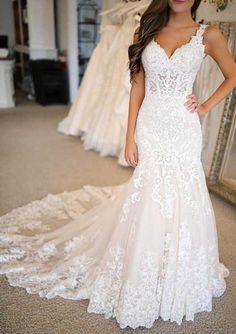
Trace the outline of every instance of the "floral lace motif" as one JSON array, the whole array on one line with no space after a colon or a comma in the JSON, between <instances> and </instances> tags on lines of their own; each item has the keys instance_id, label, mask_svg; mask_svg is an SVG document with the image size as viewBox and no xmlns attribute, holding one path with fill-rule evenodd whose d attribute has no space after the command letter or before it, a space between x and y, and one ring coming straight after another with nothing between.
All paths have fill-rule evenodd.
<instances>
[{"instance_id":1,"label":"floral lace motif","mask_svg":"<svg viewBox=\"0 0 236 334\"><path fill-rule=\"evenodd\" d=\"M198 29L196 35L192 36L191 40L187 43L176 49L172 56L169 59L164 51L159 44L152 39L148 46L145 49L142 54L142 61L145 72L145 96L154 95L156 99L160 96L168 95L169 97L173 96L186 95L190 93L198 70L201 64L204 53L204 46L202 42L204 32L207 25L201 23Z\"/></svg>"}]
</instances>

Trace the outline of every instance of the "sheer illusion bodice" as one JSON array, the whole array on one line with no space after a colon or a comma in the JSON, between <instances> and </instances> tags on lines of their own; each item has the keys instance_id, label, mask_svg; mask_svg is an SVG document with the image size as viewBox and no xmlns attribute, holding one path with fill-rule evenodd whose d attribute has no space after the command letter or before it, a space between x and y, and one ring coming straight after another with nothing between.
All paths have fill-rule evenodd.
<instances>
[{"instance_id":1,"label":"sheer illusion bodice","mask_svg":"<svg viewBox=\"0 0 236 334\"><path fill-rule=\"evenodd\" d=\"M89 299L88 312L103 313L106 318L115 317L121 328L128 326L135 328L139 326L151 327L156 319L160 317L165 320L175 321L180 325L185 315L186 320L193 320L195 312L212 311L212 297L221 296L225 290L225 278L230 272L219 260L217 235L214 212L205 181L205 177L200 158L202 141L200 121L197 113L190 113L184 105L186 95L192 91L193 82L205 54L202 39L205 26L201 24L196 34L189 43L176 50L169 59L153 40L148 44L142 54L142 61L145 72L145 96L139 111L137 121L136 134L139 156L139 161L130 180L123 184L111 187L100 187L86 186L80 190L54 195L50 194L45 198L16 209L0 218L1 235L1 273L6 273L10 284L26 288L29 293L38 293L41 297L52 298L56 296L77 300L84 298Z\"/></svg>"},{"instance_id":2,"label":"sheer illusion bodice","mask_svg":"<svg viewBox=\"0 0 236 334\"><path fill-rule=\"evenodd\" d=\"M203 32L206 26L201 23L194 36L192 36L188 42L175 49L169 57L166 52L155 39L152 39L148 47L144 51L142 55L142 61L145 68L145 78L146 88L145 93L150 94L154 94L156 98L163 96L175 97L180 95L184 97L188 94L192 92L192 87L196 76L201 64L204 53L205 46L202 42L203 38Z\"/></svg>"}]
</instances>

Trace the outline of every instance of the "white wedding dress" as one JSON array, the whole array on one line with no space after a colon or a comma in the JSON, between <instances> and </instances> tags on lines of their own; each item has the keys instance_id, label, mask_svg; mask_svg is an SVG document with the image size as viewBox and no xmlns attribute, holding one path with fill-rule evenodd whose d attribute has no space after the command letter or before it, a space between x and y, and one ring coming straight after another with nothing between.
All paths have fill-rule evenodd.
<instances>
[{"instance_id":1,"label":"white wedding dress","mask_svg":"<svg viewBox=\"0 0 236 334\"><path fill-rule=\"evenodd\" d=\"M198 114L189 112L184 105L187 94L191 93L194 80L201 63L205 55L202 40L205 25L201 24L190 41L179 48L169 57L154 39L147 45L142 54L142 61L145 71L145 96L137 117L136 137L139 153L139 162L130 180L126 183L110 187L95 187L87 185L77 191L67 192L55 195L50 194L45 198L16 209L0 218L1 256L1 274L6 274L11 285L25 288L30 293L38 293L41 297L52 298L56 296L74 300L89 299L88 312L104 314L106 318L115 317L121 328L143 326L150 328L158 317L181 324L185 315L185 320L193 320L195 313L212 310L212 298L221 296L226 289L225 278L229 275L229 271L219 259L215 218L200 158L202 141L201 127Z\"/></svg>"}]
</instances>

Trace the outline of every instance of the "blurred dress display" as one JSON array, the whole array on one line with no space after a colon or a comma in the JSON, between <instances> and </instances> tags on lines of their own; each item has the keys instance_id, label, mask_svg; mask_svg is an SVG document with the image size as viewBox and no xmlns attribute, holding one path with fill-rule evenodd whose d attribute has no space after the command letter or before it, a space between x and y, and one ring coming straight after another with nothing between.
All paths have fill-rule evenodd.
<instances>
[{"instance_id":1,"label":"blurred dress display","mask_svg":"<svg viewBox=\"0 0 236 334\"><path fill-rule=\"evenodd\" d=\"M123 15L118 11L120 19L116 20L116 24L111 24L107 19L102 25L100 31L100 40L93 52L78 90L77 96L70 109L68 116L58 124L58 131L67 135L81 136L84 146L86 150L92 149L98 152L103 156L111 155L114 156L119 156L119 163L125 166L128 166L123 157L124 141L127 123L127 119L129 99L129 94L131 86L129 79L128 58L128 48L132 43L134 31L139 24L140 16L136 12ZM125 9L129 4L124 5Z\"/></svg>"}]
</instances>

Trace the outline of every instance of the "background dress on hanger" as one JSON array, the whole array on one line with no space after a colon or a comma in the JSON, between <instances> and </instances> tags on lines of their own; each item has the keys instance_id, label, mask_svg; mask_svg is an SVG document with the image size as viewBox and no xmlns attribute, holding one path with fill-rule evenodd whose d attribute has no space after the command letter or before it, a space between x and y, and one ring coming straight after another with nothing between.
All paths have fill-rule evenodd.
<instances>
[{"instance_id":1,"label":"background dress on hanger","mask_svg":"<svg viewBox=\"0 0 236 334\"><path fill-rule=\"evenodd\" d=\"M118 157L118 163L123 166L128 166L128 165L125 159L125 150L126 138L126 134L128 119L129 99L131 87L129 70L128 65L123 73L122 86L119 92L117 92L117 93L114 105L115 105L114 110L118 118L121 128L120 147ZM140 15L135 15L134 20L135 18L135 25L134 32L136 29L140 24ZM128 54L127 56L127 63L128 61Z\"/></svg>"},{"instance_id":2,"label":"background dress on hanger","mask_svg":"<svg viewBox=\"0 0 236 334\"><path fill-rule=\"evenodd\" d=\"M188 43L181 46L169 57L157 42L151 40L142 53L142 61L145 72L145 96L138 114L135 134L139 152L139 161L130 180L126 183L111 187L98 187L86 186L80 190L54 195L50 194L45 198L16 209L0 218L0 231L1 245L0 252L1 274L6 274L10 285L26 288L28 293L37 293L42 297L51 298L58 296L74 300L89 299L88 312L104 314L106 318L115 317L121 328L142 326L150 328L158 317L181 324L185 315L186 320L194 320L194 315L199 312L212 310L212 298L221 296L226 288L225 277L229 276L229 271L219 259L217 234L214 213L207 187L201 160L202 137L200 121L197 113L190 113L184 105L187 95L191 93L194 80L205 54L202 38L206 26L201 24Z\"/></svg>"},{"instance_id":3,"label":"background dress on hanger","mask_svg":"<svg viewBox=\"0 0 236 334\"><path fill-rule=\"evenodd\" d=\"M100 40L93 52L87 66L75 100L70 109L68 116L59 123L58 128L59 132L69 135L80 135L87 130L91 121L94 116L94 112L103 94L105 82L104 77L104 73L109 73L112 69L111 65L112 65L107 57L108 50L113 42L119 28L117 25L102 25L100 28Z\"/></svg>"},{"instance_id":4,"label":"background dress on hanger","mask_svg":"<svg viewBox=\"0 0 236 334\"><path fill-rule=\"evenodd\" d=\"M85 149L92 149L98 152L103 156L109 155L116 156L120 156L118 162L124 166L128 166L123 156L128 113L129 93L131 86L129 81L128 58L128 48L132 43L134 31L139 23L140 19L136 12L139 8L143 10L148 5L143 1L141 7L134 3L124 3L113 10L104 12L103 22L101 32L101 39L95 49L89 62L74 102L67 117L59 123L58 131L67 134L81 136ZM110 15L110 24L108 17ZM114 14L111 16L110 11ZM115 22L114 26L111 22Z\"/></svg>"},{"instance_id":5,"label":"background dress on hanger","mask_svg":"<svg viewBox=\"0 0 236 334\"><path fill-rule=\"evenodd\" d=\"M125 19L120 28L107 55L108 60L112 66L112 70L103 77L106 83L100 102L95 109L94 115L87 130L82 137L86 149L93 149L99 152L102 156L111 155L118 156L121 150L123 130L120 122L118 116L115 111L116 101L117 97L121 91L126 91L124 84L124 78L126 73L128 73L128 48L131 43L135 24L135 17L132 14ZM123 116L127 119L128 111L128 104L126 104L126 112ZM120 101L122 106L122 101Z\"/></svg>"}]
</instances>

